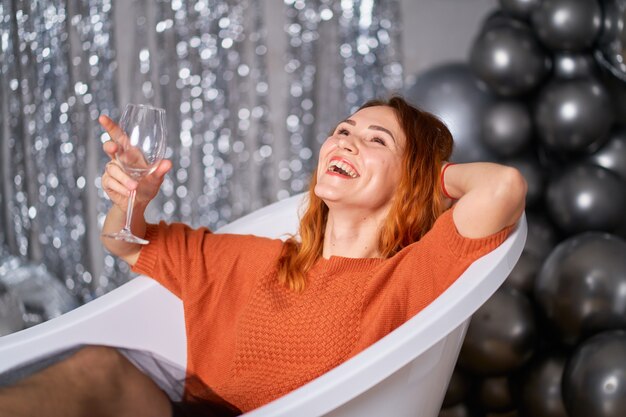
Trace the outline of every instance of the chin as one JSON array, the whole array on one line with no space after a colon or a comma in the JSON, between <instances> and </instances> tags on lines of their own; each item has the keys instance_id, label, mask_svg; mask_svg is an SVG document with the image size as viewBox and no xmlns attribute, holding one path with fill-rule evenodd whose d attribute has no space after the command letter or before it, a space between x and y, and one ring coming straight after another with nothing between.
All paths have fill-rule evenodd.
<instances>
[{"instance_id":1,"label":"chin","mask_svg":"<svg viewBox=\"0 0 626 417\"><path fill-rule=\"evenodd\" d=\"M315 186L313 191L316 196L321 199L325 201L333 201L338 199L338 191L330 189L329 185L317 183Z\"/></svg>"}]
</instances>

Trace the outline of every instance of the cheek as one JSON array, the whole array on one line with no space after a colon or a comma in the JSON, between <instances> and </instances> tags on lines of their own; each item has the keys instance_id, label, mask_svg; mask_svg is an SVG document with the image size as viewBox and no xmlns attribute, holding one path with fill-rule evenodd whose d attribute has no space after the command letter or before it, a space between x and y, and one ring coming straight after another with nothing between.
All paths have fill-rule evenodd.
<instances>
[{"instance_id":1,"label":"cheek","mask_svg":"<svg viewBox=\"0 0 626 417\"><path fill-rule=\"evenodd\" d=\"M401 161L393 159L394 160L388 160L382 161L379 168L379 172L384 174L379 178L386 186L391 189L395 189L400 182L401 172Z\"/></svg>"},{"instance_id":2,"label":"cheek","mask_svg":"<svg viewBox=\"0 0 626 417\"><path fill-rule=\"evenodd\" d=\"M319 151L318 158L318 164L317 162L318 170L318 175L325 171L325 167L322 166L325 165L325 160L327 159L328 155L335 147L332 138L328 138L321 146Z\"/></svg>"},{"instance_id":3,"label":"cheek","mask_svg":"<svg viewBox=\"0 0 626 417\"><path fill-rule=\"evenodd\" d=\"M321 162L334 147L334 142L331 138L327 138L320 147L318 159L318 163Z\"/></svg>"}]
</instances>

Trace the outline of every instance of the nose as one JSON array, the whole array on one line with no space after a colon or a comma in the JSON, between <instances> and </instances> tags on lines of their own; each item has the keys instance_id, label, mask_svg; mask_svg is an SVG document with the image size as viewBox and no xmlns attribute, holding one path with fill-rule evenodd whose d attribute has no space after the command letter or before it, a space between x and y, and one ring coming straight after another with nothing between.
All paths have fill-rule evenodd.
<instances>
[{"instance_id":1,"label":"nose","mask_svg":"<svg viewBox=\"0 0 626 417\"><path fill-rule=\"evenodd\" d=\"M338 147L350 153L356 154L358 151L356 145L353 140L351 136L341 136L338 141Z\"/></svg>"}]
</instances>

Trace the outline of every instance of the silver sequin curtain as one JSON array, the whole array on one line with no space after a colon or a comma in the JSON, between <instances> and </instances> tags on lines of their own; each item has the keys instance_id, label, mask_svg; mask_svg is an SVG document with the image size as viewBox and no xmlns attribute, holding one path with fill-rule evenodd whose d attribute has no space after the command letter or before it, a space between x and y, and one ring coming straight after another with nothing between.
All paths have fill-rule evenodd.
<instances>
[{"instance_id":1,"label":"silver sequin curtain","mask_svg":"<svg viewBox=\"0 0 626 417\"><path fill-rule=\"evenodd\" d=\"M37 263L42 263L60 279L73 294L84 300L92 299L95 288L109 284L105 276L96 280L93 265L103 261L93 259L93 250L97 244L98 228L92 227L97 211L105 209L93 186L97 172L89 168L99 165L99 130L95 121L101 109L114 109L113 93L115 61L112 35L111 2L107 0L89 1L41 1L3 0L1 6L0 36L1 40L0 61L2 76L0 80L1 126L2 142L0 150L1 159L0 208L3 250Z\"/></svg>"},{"instance_id":2,"label":"silver sequin curtain","mask_svg":"<svg viewBox=\"0 0 626 417\"><path fill-rule=\"evenodd\" d=\"M307 189L311 171L315 168L319 148L332 128L345 116L353 112L368 99L383 98L402 89L402 71L400 47L401 24L397 1L353 0L334 1L330 0L286 0L286 31L289 39L285 69L289 78L288 110L286 120L289 149L283 154L278 166L278 176L283 182L283 186L278 192L278 198Z\"/></svg>"},{"instance_id":3,"label":"silver sequin curtain","mask_svg":"<svg viewBox=\"0 0 626 417\"><path fill-rule=\"evenodd\" d=\"M166 109L168 117L169 147L167 157L172 159L174 167L163 186L162 192L150 208L150 218L182 221L196 226L205 225L214 228L273 201L272 188L266 185L272 181L272 159L273 136L269 127L267 97L269 90L265 60L267 49L259 2L237 1L159 1L139 0L135 2L138 17L135 32L134 55L139 61L133 75L133 85L142 87L133 91L132 101L150 102Z\"/></svg>"},{"instance_id":4,"label":"silver sequin curtain","mask_svg":"<svg viewBox=\"0 0 626 417\"><path fill-rule=\"evenodd\" d=\"M103 251L99 239L100 228L109 205L100 187L100 173L107 157L101 151L101 142L107 139L95 119L103 112L117 118L126 102L148 103L166 108L169 135L167 156L175 164L147 215L150 220L184 221L195 226L205 225L215 228L257 208L306 189L319 146L333 125L367 99L386 96L402 89L402 65L398 3L390 0L286 0L282 6L287 49L281 53L288 96L281 98L285 107L269 109L270 95L281 91L270 86L267 57L269 47L263 2L207 0L135 0L130 4L108 0L45 1L2 0L0 7L0 134L0 257L7 253L29 262L45 265L82 303L102 294L128 280L128 268ZM128 73L119 74L119 44L129 49ZM116 7L133 13L121 29ZM281 123L271 123L270 112L281 112Z\"/></svg>"}]
</instances>

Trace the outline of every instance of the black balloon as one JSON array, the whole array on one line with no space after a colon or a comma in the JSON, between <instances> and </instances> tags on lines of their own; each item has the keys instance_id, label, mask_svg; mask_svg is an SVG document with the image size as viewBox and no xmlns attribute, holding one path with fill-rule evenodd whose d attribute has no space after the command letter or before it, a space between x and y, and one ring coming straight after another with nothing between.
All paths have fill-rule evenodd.
<instances>
[{"instance_id":1,"label":"black balloon","mask_svg":"<svg viewBox=\"0 0 626 417\"><path fill-rule=\"evenodd\" d=\"M447 388L442 407L445 408L453 406L460 403L466 399L471 386L471 377L466 373L457 367L454 371Z\"/></svg>"},{"instance_id":2,"label":"black balloon","mask_svg":"<svg viewBox=\"0 0 626 417\"><path fill-rule=\"evenodd\" d=\"M496 93L503 96L515 96L529 92L539 85L548 74L551 67L550 57L537 40L530 28L520 24L510 25L496 24L492 22L483 29L475 40L470 53L470 65L475 74L492 90Z\"/></svg>"},{"instance_id":3,"label":"black balloon","mask_svg":"<svg viewBox=\"0 0 626 417\"><path fill-rule=\"evenodd\" d=\"M626 413L626 331L619 330L599 334L585 341L576 349L565 368L563 378L563 394L565 405L570 417L623 417Z\"/></svg>"},{"instance_id":4,"label":"black balloon","mask_svg":"<svg viewBox=\"0 0 626 417\"><path fill-rule=\"evenodd\" d=\"M484 413L484 417L519 417L520 415L518 411L516 410L511 410L513 411L497 412L489 412L485 414Z\"/></svg>"},{"instance_id":5,"label":"black balloon","mask_svg":"<svg viewBox=\"0 0 626 417\"><path fill-rule=\"evenodd\" d=\"M507 13L512 15L518 18L524 19L528 19L533 11L539 4L541 0L499 0L500 5L501 9Z\"/></svg>"},{"instance_id":6,"label":"black balloon","mask_svg":"<svg viewBox=\"0 0 626 417\"><path fill-rule=\"evenodd\" d=\"M534 350L536 339L536 328L532 306L528 299L521 293L511 288L501 287L472 317L459 357L459 365L476 375L489 376L497 376L518 369L530 359Z\"/></svg>"},{"instance_id":7,"label":"black balloon","mask_svg":"<svg viewBox=\"0 0 626 417\"><path fill-rule=\"evenodd\" d=\"M563 343L570 346L575 345L584 338L598 332L611 329L626 327L626 241L607 233L590 232L577 235L560 243L545 261L535 281L534 297L541 312L555 330Z\"/></svg>"},{"instance_id":8,"label":"black balloon","mask_svg":"<svg viewBox=\"0 0 626 417\"><path fill-rule=\"evenodd\" d=\"M517 263L505 281L504 285L511 287L525 294L532 294L534 287L534 282L542 264L542 258L528 251L523 251Z\"/></svg>"},{"instance_id":9,"label":"black balloon","mask_svg":"<svg viewBox=\"0 0 626 417\"><path fill-rule=\"evenodd\" d=\"M497 27L514 27L521 28L526 30L530 29L528 23L498 9L488 15L484 20L481 26L481 31L487 31Z\"/></svg>"},{"instance_id":10,"label":"black balloon","mask_svg":"<svg viewBox=\"0 0 626 417\"><path fill-rule=\"evenodd\" d=\"M610 97L604 86L595 78L568 80L554 80L541 90L535 108L535 119L540 139L550 149L563 152L592 152L602 145L606 139L614 119L614 115Z\"/></svg>"},{"instance_id":11,"label":"black balloon","mask_svg":"<svg viewBox=\"0 0 626 417\"><path fill-rule=\"evenodd\" d=\"M522 415L528 417L568 417L563 401L561 388L564 366L565 368L566 359L564 355L550 354L536 359L526 368L521 378L520 409Z\"/></svg>"},{"instance_id":12,"label":"black balloon","mask_svg":"<svg viewBox=\"0 0 626 417\"><path fill-rule=\"evenodd\" d=\"M458 162L469 162L495 160L495 155L481 142L482 128L478 120L482 120L485 111L495 98L491 94L479 88L477 81L467 65L463 63L453 63L438 66L430 69L419 75L413 85L409 87L406 93L407 99L416 105L438 116L448 127L454 138L454 150L451 160Z\"/></svg>"},{"instance_id":13,"label":"black balloon","mask_svg":"<svg viewBox=\"0 0 626 417\"><path fill-rule=\"evenodd\" d=\"M513 410L515 406L512 395L511 387L507 376L502 376L498 377L483 378L478 385L476 398L482 409L492 412L501 412Z\"/></svg>"},{"instance_id":14,"label":"black balloon","mask_svg":"<svg viewBox=\"0 0 626 417\"><path fill-rule=\"evenodd\" d=\"M486 111L483 120L483 140L486 145L496 153L501 156L512 156L517 154L529 144L532 132L532 124L530 112L524 104L518 101L507 100L504 100L493 103Z\"/></svg>"},{"instance_id":15,"label":"black balloon","mask_svg":"<svg viewBox=\"0 0 626 417\"><path fill-rule=\"evenodd\" d=\"M599 39L595 55L599 63L612 73L615 77L626 82L626 0L602 0L604 20L603 18L603 29Z\"/></svg>"},{"instance_id":16,"label":"black balloon","mask_svg":"<svg viewBox=\"0 0 626 417\"><path fill-rule=\"evenodd\" d=\"M560 79L573 79L578 78L593 77L598 75L598 68L595 60L593 56L588 54L564 52L560 52L554 56L553 60L554 64L554 76Z\"/></svg>"},{"instance_id":17,"label":"black balloon","mask_svg":"<svg viewBox=\"0 0 626 417\"><path fill-rule=\"evenodd\" d=\"M548 210L553 221L560 229L569 234L573 234L588 231L602 231L613 232L619 228L626 219L626 183L615 174L607 169L589 164L582 164L572 166L548 183L546 195L546 202Z\"/></svg>"},{"instance_id":18,"label":"black balloon","mask_svg":"<svg viewBox=\"0 0 626 417\"><path fill-rule=\"evenodd\" d=\"M626 81L616 77L607 70L603 68L603 69L600 73L600 78L603 84L609 92L616 117L616 123L622 126L626 126Z\"/></svg>"},{"instance_id":19,"label":"black balloon","mask_svg":"<svg viewBox=\"0 0 626 417\"><path fill-rule=\"evenodd\" d=\"M538 36L545 45L554 50L580 51L591 47L599 35L602 24L602 10L597 0L544 0L532 11L531 20Z\"/></svg>"},{"instance_id":20,"label":"black balloon","mask_svg":"<svg viewBox=\"0 0 626 417\"><path fill-rule=\"evenodd\" d=\"M533 207L543 198L545 186L545 176L542 168L538 160L534 155L528 154L524 154L514 158L506 159L502 162L506 165L517 168L523 176L527 184L526 205L528 207Z\"/></svg>"},{"instance_id":21,"label":"black balloon","mask_svg":"<svg viewBox=\"0 0 626 417\"><path fill-rule=\"evenodd\" d=\"M479 414L466 404L461 403L454 406L441 409L437 417L477 417Z\"/></svg>"},{"instance_id":22,"label":"black balloon","mask_svg":"<svg viewBox=\"0 0 626 417\"><path fill-rule=\"evenodd\" d=\"M613 130L610 134L608 142L604 145L596 152L588 158L588 161L593 164L601 166L616 173L620 178L626 182L626 127L621 127Z\"/></svg>"},{"instance_id":23,"label":"black balloon","mask_svg":"<svg viewBox=\"0 0 626 417\"><path fill-rule=\"evenodd\" d=\"M528 228L527 239L525 244L524 251L536 256L543 261L551 253L557 242L557 234L553 225L542 215L540 215L535 212L527 212L527 220Z\"/></svg>"}]
</instances>

